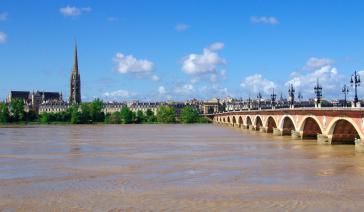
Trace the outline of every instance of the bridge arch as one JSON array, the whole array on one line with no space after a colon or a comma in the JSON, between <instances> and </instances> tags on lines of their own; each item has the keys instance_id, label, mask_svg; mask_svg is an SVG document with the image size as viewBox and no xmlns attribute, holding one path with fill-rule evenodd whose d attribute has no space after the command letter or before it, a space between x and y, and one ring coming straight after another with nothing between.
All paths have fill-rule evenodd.
<instances>
[{"instance_id":1,"label":"bridge arch","mask_svg":"<svg viewBox=\"0 0 364 212\"><path fill-rule=\"evenodd\" d=\"M275 119L271 116L269 116L266 121L266 125L265 125L267 129L267 133L273 133L273 128L277 128L277 125Z\"/></svg>"},{"instance_id":2,"label":"bridge arch","mask_svg":"<svg viewBox=\"0 0 364 212\"><path fill-rule=\"evenodd\" d=\"M233 116L232 119L234 125L237 123L236 120L235 116Z\"/></svg>"},{"instance_id":3,"label":"bridge arch","mask_svg":"<svg viewBox=\"0 0 364 212\"><path fill-rule=\"evenodd\" d=\"M302 138L312 138L316 139L318 134L322 134L323 130L323 128L320 121L319 121L317 117L313 116L308 116L304 117L299 125L299 131L302 132Z\"/></svg>"},{"instance_id":4,"label":"bridge arch","mask_svg":"<svg viewBox=\"0 0 364 212\"><path fill-rule=\"evenodd\" d=\"M223 118L223 122L226 123L226 120L224 116Z\"/></svg>"},{"instance_id":5,"label":"bridge arch","mask_svg":"<svg viewBox=\"0 0 364 212\"><path fill-rule=\"evenodd\" d=\"M328 129L327 134L330 139L331 136L331 144L355 144L355 139L358 138L363 138L363 136L360 129L357 125L353 119L344 117L338 117L334 119L333 119L328 126L327 131Z\"/></svg>"},{"instance_id":6,"label":"bridge arch","mask_svg":"<svg viewBox=\"0 0 364 212\"><path fill-rule=\"evenodd\" d=\"M239 116L238 123L240 128L244 123L243 122L243 120L242 116Z\"/></svg>"},{"instance_id":7,"label":"bridge arch","mask_svg":"<svg viewBox=\"0 0 364 212\"><path fill-rule=\"evenodd\" d=\"M297 129L296 126L296 125L292 116L290 115L285 115L281 118L280 125L279 123L280 128L282 131L282 135L291 135L291 131Z\"/></svg>"},{"instance_id":8,"label":"bridge arch","mask_svg":"<svg viewBox=\"0 0 364 212\"><path fill-rule=\"evenodd\" d=\"M249 128L250 125L252 125L252 120L250 116L247 116L246 119L246 124Z\"/></svg>"},{"instance_id":9,"label":"bridge arch","mask_svg":"<svg viewBox=\"0 0 364 212\"><path fill-rule=\"evenodd\" d=\"M231 121L231 120L229 116L227 117L227 121L230 125Z\"/></svg>"},{"instance_id":10,"label":"bridge arch","mask_svg":"<svg viewBox=\"0 0 364 212\"><path fill-rule=\"evenodd\" d=\"M258 132L262 126L263 128L263 124L262 119L259 115L255 117L255 128Z\"/></svg>"}]
</instances>

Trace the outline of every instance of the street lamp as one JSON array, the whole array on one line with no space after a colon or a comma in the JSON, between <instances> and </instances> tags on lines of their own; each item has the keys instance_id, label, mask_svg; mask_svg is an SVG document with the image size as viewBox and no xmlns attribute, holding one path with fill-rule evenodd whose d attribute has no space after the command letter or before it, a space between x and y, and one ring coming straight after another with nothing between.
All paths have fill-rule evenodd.
<instances>
[{"instance_id":1,"label":"street lamp","mask_svg":"<svg viewBox=\"0 0 364 212\"><path fill-rule=\"evenodd\" d=\"M260 92L259 91L257 96L258 102L258 109L262 108L261 107L261 102L262 96Z\"/></svg>"},{"instance_id":2,"label":"street lamp","mask_svg":"<svg viewBox=\"0 0 364 212\"><path fill-rule=\"evenodd\" d=\"M290 83L289 91L288 89L289 99L288 99L290 106L290 108L293 108L294 106L294 96L295 90L292 83L291 85Z\"/></svg>"},{"instance_id":3,"label":"street lamp","mask_svg":"<svg viewBox=\"0 0 364 212\"><path fill-rule=\"evenodd\" d=\"M356 70L353 75L352 73L351 80L350 82L352 87L354 86L355 90L354 89L355 94L354 99L354 106L356 107L358 102L357 91L357 87L360 86L360 76L357 72Z\"/></svg>"},{"instance_id":4,"label":"street lamp","mask_svg":"<svg viewBox=\"0 0 364 212\"><path fill-rule=\"evenodd\" d=\"M317 78L317 83L315 87L314 86L314 91L316 95L316 107L321 107L321 103L322 91L322 86L319 85L319 81Z\"/></svg>"},{"instance_id":5,"label":"street lamp","mask_svg":"<svg viewBox=\"0 0 364 212\"><path fill-rule=\"evenodd\" d=\"M347 85L345 83L342 89L343 94L344 92L344 105L342 106L347 107L347 94L349 93L349 89Z\"/></svg>"},{"instance_id":6,"label":"street lamp","mask_svg":"<svg viewBox=\"0 0 364 212\"><path fill-rule=\"evenodd\" d=\"M303 97L300 91L298 93L298 99L301 107L301 102L303 98Z\"/></svg>"},{"instance_id":7,"label":"street lamp","mask_svg":"<svg viewBox=\"0 0 364 212\"><path fill-rule=\"evenodd\" d=\"M273 87L273 91L271 95L271 101L272 109L276 108L275 107L276 97L277 96L274 92L274 89Z\"/></svg>"}]
</instances>

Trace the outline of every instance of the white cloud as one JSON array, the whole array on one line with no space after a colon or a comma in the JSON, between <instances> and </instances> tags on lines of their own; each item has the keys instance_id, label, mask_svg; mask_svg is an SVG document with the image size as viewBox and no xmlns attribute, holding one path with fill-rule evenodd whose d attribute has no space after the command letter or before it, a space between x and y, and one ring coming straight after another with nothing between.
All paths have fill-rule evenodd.
<instances>
[{"instance_id":1,"label":"white cloud","mask_svg":"<svg viewBox=\"0 0 364 212\"><path fill-rule=\"evenodd\" d=\"M89 7L80 8L72 6L66 5L68 6L59 9L60 13L61 13L66 17L72 17L79 16L84 13L91 12L92 9Z\"/></svg>"},{"instance_id":2,"label":"white cloud","mask_svg":"<svg viewBox=\"0 0 364 212\"><path fill-rule=\"evenodd\" d=\"M320 58L312 57L310 58L309 58L304 67L304 69L309 70L317 69L326 66L330 66L334 64L335 62L334 60L327 58Z\"/></svg>"},{"instance_id":3,"label":"white cloud","mask_svg":"<svg viewBox=\"0 0 364 212\"><path fill-rule=\"evenodd\" d=\"M133 96L137 95L136 94L132 92L125 90L121 90L123 89L115 91L109 92L107 92L103 93L103 96L110 98L122 97L127 98Z\"/></svg>"},{"instance_id":4,"label":"white cloud","mask_svg":"<svg viewBox=\"0 0 364 212\"><path fill-rule=\"evenodd\" d=\"M7 36L4 32L0 32L0 44L6 43L7 40Z\"/></svg>"},{"instance_id":5,"label":"white cloud","mask_svg":"<svg viewBox=\"0 0 364 212\"><path fill-rule=\"evenodd\" d=\"M224 43L220 42L216 42L216 43L211 44L209 48L211 51L216 51L220 50L224 48Z\"/></svg>"},{"instance_id":6,"label":"white cloud","mask_svg":"<svg viewBox=\"0 0 364 212\"><path fill-rule=\"evenodd\" d=\"M7 19L8 13L4 12L3 12L1 13L0 14L0 21L6 21Z\"/></svg>"},{"instance_id":7,"label":"white cloud","mask_svg":"<svg viewBox=\"0 0 364 212\"><path fill-rule=\"evenodd\" d=\"M175 93L185 95L191 94L195 90L193 85L191 84L185 84L182 86L176 87L174 91Z\"/></svg>"},{"instance_id":8,"label":"white cloud","mask_svg":"<svg viewBox=\"0 0 364 212\"><path fill-rule=\"evenodd\" d=\"M182 32L187 30L191 27L190 26L186 24L180 23L179 25L178 23L175 27L175 30L179 32Z\"/></svg>"},{"instance_id":9,"label":"white cloud","mask_svg":"<svg viewBox=\"0 0 364 212\"><path fill-rule=\"evenodd\" d=\"M297 91L301 91L305 95L309 97L314 97L314 87L319 79L320 84L323 88L323 96L327 98L332 97L339 98L341 87L345 82L345 77L339 74L337 68L327 65L311 71L300 73L293 73L291 79L284 84L287 86L292 83Z\"/></svg>"},{"instance_id":10,"label":"white cloud","mask_svg":"<svg viewBox=\"0 0 364 212\"><path fill-rule=\"evenodd\" d=\"M226 60L220 57L217 51L222 50L225 44L218 42L211 44L208 48L204 48L202 54L197 54L193 53L183 58L182 63L182 71L187 74L191 75L196 79L207 77L211 80L215 81L217 76L217 69L222 65L226 64Z\"/></svg>"},{"instance_id":11,"label":"white cloud","mask_svg":"<svg viewBox=\"0 0 364 212\"><path fill-rule=\"evenodd\" d=\"M153 80L159 80L159 77L153 73L154 65L154 63L148 60L144 59L138 59L136 58L132 55L125 55L121 53L117 53L113 59L113 61L115 65L114 69L118 72L122 74L134 74L138 76L148 76Z\"/></svg>"},{"instance_id":12,"label":"white cloud","mask_svg":"<svg viewBox=\"0 0 364 212\"><path fill-rule=\"evenodd\" d=\"M159 86L158 91L160 95L165 95L167 92L164 86Z\"/></svg>"},{"instance_id":13,"label":"white cloud","mask_svg":"<svg viewBox=\"0 0 364 212\"><path fill-rule=\"evenodd\" d=\"M240 86L245 90L255 93L262 92L266 94L270 94L272 91L272 89L277 87L275 83L274 82L267 79L263 78L261 74L255 74L245 78L241 83Z\"/></svg>"},{"instance_id":14,"label":"white cloud","mask_svg":"<svg viewBox=\"0 0 364 212\"><path fill-rule=\"evenodd\" d=\"M275 25L279 23L278 19L274 17L260 16L261 17L256 16L252 16L250 19L252 23L257 24L266 24Z\"/></svg>"}]
</instances>

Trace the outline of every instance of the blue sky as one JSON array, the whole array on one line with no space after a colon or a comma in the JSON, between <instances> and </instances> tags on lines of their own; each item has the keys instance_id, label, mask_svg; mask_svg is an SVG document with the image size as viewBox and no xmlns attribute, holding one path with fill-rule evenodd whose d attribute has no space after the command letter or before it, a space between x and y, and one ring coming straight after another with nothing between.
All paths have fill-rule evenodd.
<instances>
[{"instance_id":1,"label":"blue sky","mask_svg":"<svg viewBox=\"0 0 364 212\"><path fill-rule=\"evenodd\" d=\"M0 95L3 100L10 90L43 90L63 92L66 98L69 93L69 79L72 66L74 40L77 38L82 86L82 96L85 101L98 97L108 100L138 99L143 100L188 99L194 97L204 99L227 96L242 97L255 96L259 92L268 97L273 88L286 95L289 82L293 83L305 98L314 97L313 86L318 77L323 86L323 95L329 98L338 98L342 96L340 91L354 70L364 71L364 1L307 0L303 1L257 1L187 0L183 1L171 0L111 0L107 1L85 0L34 1L0 0ZM363 88L359 91L364 95Z\"/></svg>"}]
</instances>

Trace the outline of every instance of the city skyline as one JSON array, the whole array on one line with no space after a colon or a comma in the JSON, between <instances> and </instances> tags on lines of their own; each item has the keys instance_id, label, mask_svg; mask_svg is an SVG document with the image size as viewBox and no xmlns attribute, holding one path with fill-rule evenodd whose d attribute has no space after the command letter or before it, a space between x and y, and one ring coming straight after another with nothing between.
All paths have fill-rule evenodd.
<instances>
[{"instance_id":1,"label":"city skyline","mask_svg":"<svg viewBox=\"0 0 364 212\"><path fill-rule=\"evenodd\" d=\"M68 100L69 86L69 75L72 69L74 39L77 37L83 100L88 101L96 97L106 100L128 100L132 99L147 100L182 100L194 98L205 99L228 96L245 98L254 97L260 91L267 99L274 88L279 96L281 91L287 98L288 86L292 82L297 92L301 91L305 99L314 98L314 86L318 78L323 88L323 98L342 99L341 87L345 84L349 84L351 74L356 70L362 75L364 68L364 49L361 43L364 31L361 27L364 19L360 11L364 4L356 1L345 2L339 1L301 1L278 4L274 1L249 1L245 2L233 1L224 5L222 1L176 2L157 1L155 4L147 1L111 1L107 5L97 1L60 1L51 3L39 0L37 4L22 1L23 7L18 7L16 1L3 0L0 9L0 55L3 59L0 65L3 75L0 85L0 95L3 100L10 90L38 90L61 91ZM364 93L364 88L358 87L359 99ZM350 92L347 98L352 98L354 92Z\"/></svg>"}]
</instances>

